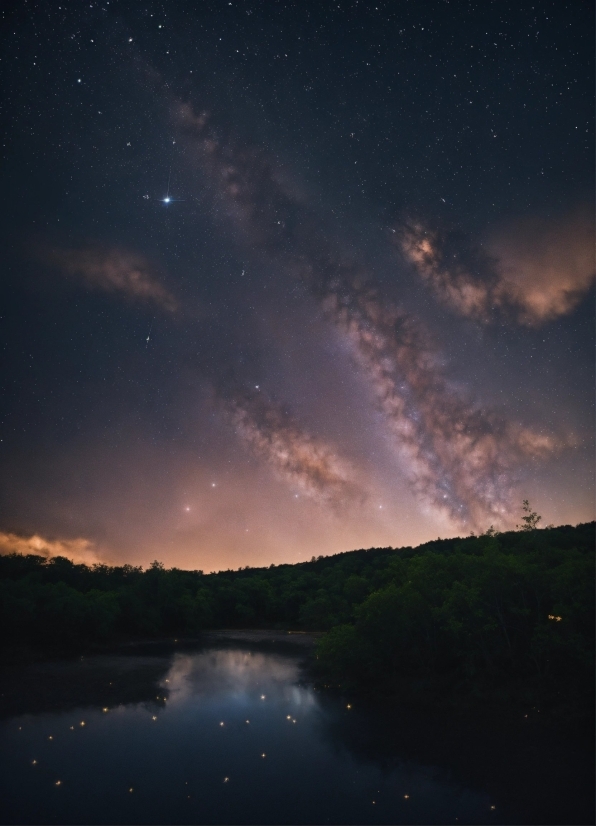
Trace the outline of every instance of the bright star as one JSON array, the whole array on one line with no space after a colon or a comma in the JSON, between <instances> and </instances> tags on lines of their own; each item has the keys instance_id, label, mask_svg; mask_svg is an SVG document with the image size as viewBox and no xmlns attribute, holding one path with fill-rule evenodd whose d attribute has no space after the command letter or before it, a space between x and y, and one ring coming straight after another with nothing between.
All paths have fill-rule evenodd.
<instances>
[{"instance_id":1,"label":"bright star","mask_svg":"<svg viewBox=\"0 0 596 826\"><path fill-rule=\"evenodd\" d=\"M163 202L167 204L170 203L171 200L169 196L166 196L163 200Z\"/></svg>"}]
</instances>

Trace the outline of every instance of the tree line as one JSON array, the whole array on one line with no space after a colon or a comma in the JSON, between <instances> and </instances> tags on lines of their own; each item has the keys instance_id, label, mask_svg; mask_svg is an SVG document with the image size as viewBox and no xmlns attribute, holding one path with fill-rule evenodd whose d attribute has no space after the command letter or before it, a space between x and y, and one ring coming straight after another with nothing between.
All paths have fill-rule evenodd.
<instances>
[{"instance_id":1,"label":"tree line","mask_svg":"<svg viewBox=\"0 0 596 826\"><path fill-rule=\"evenodd\" d=\"M1 637L5 645L56 650L125 639L194 636L205 630L227 628L282 628L327 632L318 644L317 665L323 678L348 687L395 692L405 685L419 692L441 685L447 691L531 692L539 685L555 692L586 696L592 691L594 667L594 523L537 530L537 516L528 508L522 530L499 534L491 529L484 536L432 541L416 548L373 548L314 558L310 562L207 573L170 568L155 560L145 571L141 567L75 564L62 557L11 554L0 556L0 597Z\"/></svg>"}]
</instances>

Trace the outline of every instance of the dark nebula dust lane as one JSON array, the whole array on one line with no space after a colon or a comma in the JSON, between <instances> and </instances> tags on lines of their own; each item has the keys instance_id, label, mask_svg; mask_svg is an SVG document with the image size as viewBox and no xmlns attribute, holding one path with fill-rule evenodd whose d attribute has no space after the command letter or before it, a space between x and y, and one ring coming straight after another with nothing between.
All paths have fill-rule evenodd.
<instances>
[{"instance_id":1,"label":"dark nebula dust lane","mask_svg":"<svg viewBox=\"0 0 596 826\"><path fill-rule=\"evenodd\" d=\"M66 555L79 560L146 563L153 559L204 570L288 562L359 547L414 544L433 538L516 526L522 498L530 498L546 523L574 523L593 519L593 345L594 263L592 49L588 36L594 14L587 4L512 5L307 3L292 7L245 2L194 4L178 0L171 4L8 7L3 13L3 185L2 373L0 550Z\"/></svg>"}]
</instances>

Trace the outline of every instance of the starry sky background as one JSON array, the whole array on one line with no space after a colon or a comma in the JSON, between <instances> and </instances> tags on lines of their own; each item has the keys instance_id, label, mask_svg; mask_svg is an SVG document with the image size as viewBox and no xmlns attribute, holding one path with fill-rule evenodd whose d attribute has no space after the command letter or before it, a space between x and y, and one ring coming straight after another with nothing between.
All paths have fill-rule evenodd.
<instances>
[{"instance_id":1,"label":"starry sky background","mask_svg":"<svg viewBox=\"0 0 596 826\"><path fill-rule=\"evenodd\" d=\"M158 557L168 565L206 570L297 561L359 547L404 545L519 523L521 499L528 497L547 525L593 520L594 265L593 8L587 2L347 2L106 2L24 2L2 6L2 117L1 442L0 549L61 553L77 560L145 564Z\"/></svg>"}]
</instances>

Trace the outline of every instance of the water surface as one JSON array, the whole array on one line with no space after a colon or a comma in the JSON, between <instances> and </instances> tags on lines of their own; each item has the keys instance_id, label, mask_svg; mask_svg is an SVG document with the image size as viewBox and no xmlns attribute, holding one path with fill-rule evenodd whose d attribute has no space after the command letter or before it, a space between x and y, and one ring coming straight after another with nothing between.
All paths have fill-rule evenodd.
<instances>
[{"instance_id":1,"label":"water surface","mask_svg":"<svg viewBox=\"0 0 596 826\"><path fill-rule=\"evenodd\" d=\"M536 767L529 767L524 798L524 785L491 770L494 754L470 760L459 752L475 748L483 756L482 730L470 733L461 724L441 726L418 711L363 708L353 699L315 690L300 665L306 651L215 639L203 646L185 650L149 648L137 653L93 657L69 662L40 664L10 675L6 680L0 746L2 823L348 823L468 823L589 822L589 806L574 789L575 801L566 806L564 789L558 807L546 776L543 807L536 798Z\"/></svg>"}]
</instances>

